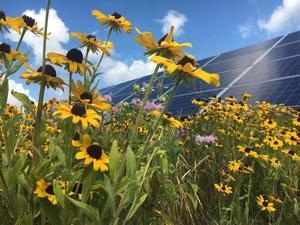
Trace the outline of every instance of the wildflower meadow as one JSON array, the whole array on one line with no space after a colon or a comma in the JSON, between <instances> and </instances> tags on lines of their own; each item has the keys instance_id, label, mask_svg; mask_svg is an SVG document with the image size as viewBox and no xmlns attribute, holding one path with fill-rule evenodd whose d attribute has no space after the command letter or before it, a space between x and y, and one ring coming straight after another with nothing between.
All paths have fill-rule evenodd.
<instances>
[{"instance_id":1,"label":"wildflower meadow","mask_svg":"<svg viewBox=\"0 0 300 225\"><path fill-rule=\"evenodd\" d=\"M99 22L99 29L106 33L106 40L100 40L95 35L71 31L70 36L79 43L65 54L47 51L47 41L51 39L51 34L47 30L51 0L45 0L46 13L45 24L38 24L35 19L25 15L9 15L0 10L0 35L16 30L18 41L16 47L3 42L0 46L0 224L28 225L35 224L72 225L82 224L115 225L135 224L146 225L173 225L178 224L201 225L251 225L262 224L295 225L300 224L300 120L299 111L285 105L273 105L267 102L248 103L251 93L219 99L213 96L207 101L195 99L190 102L199 114L181 116L168 113L168 108L179 86L190 86L198 79L217 88L222 82L222 77L215 73L208 73L198 67L194 56L187 53L192 46L190 42L179 43L175 41L173 25L169 28L169 32L162 37L156 37L150 32L136 28L128 15L124 15L120 12L102 12L100 8L92 10L89 15ZM133 86L134 100L112 104L110 96L102 95L99 89L102 60L110 55L115 46L111 39L117 35L126 35L132 32L136 33L136 46L145 50L145 56L156 65L150 80L144 87ZM40 95L36 103L26 95L13 89L12 94L23 106L19 107L7 103L10 78L15 76L25 80L27 85L36 85ZM23 39L30 31L43 41L42 65L34 69L28 54L20 51ZM174 79L174 85L171 91L164 95L154 96L153 89L159 89L154 82L159 74ZM60 90L66 93L67 99L52 99L44 101L45 94L49 89ZM65 82L56 70L57 66L69 77ZM95 64L88 60L91 53L99 58Z\"/></svg>"}]
</instances>

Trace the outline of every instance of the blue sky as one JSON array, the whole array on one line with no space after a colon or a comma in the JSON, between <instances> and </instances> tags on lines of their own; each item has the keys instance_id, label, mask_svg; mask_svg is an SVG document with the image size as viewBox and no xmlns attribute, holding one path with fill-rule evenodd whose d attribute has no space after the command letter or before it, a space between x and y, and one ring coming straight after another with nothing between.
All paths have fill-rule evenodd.
<instances>
[{"instance_id":1,"label":"blue sky","mask_svg":"<svg viewBox=\"0 0 300 225\"><path fill-rule=\"evenodd\" d=\"M142 31L151 31L158 41L164 34L163 28L173 24L176 32L175 40L179 42L191 42L194 47L186 50L198 59L202 59L220 53L245 46L277 36L284 33L300 30L300 0L213 0L209 1L189 0L183 1L173 0L153 1L133 0L53 0L50 20L52 37L50 35L49 51L65 52L72 48L77 47L78 41L69 37L68 32L83 32L88 34L95 33L100 40L105 37L107 30L103 27L99 26L97 21L91 14L92 9L97 9L107 14L117 12L123 15L132 22L133 27L137 27ZM102 68L103 76L99 87L110 85L151 73L153 67L143 55L144 49L133 40L136 35L134 29L130 35L123 33L118 35L114 34L111 40L116 44L111 58L105 60ZM10 17L22 15L25 11L32 16L36 16L43 26L42 20L44 13L41 9L45 7L46 1L38 0L10 0L8 4L2 4L2 10ZM40 60L39 55L41 50L40 45L42 43L33 38L28 36L22 48L23 51L31 50L31 66L39 67ZM38 86L28 87L15 75L11 78L15 80L14 85L21 89L26 89L30 96L36 99L38 94ZM11 35L0 35L0 42L7 42L15 46L16 38ZM48 91L46 98L53 97L61 97L61 92ZM95 55L90 59L96 59Z\"/></svg>"}]
</instances>

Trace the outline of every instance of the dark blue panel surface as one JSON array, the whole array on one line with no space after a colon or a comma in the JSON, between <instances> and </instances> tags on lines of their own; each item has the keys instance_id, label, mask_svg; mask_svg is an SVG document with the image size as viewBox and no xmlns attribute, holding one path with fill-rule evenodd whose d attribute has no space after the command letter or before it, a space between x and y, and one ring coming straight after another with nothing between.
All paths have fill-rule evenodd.
<instances>
[{"instance_id":1,"label":"dark blue panel surface","mask_svg":"<svg viewBox=\"0 0 300 225\"><path fill-rule=\"evenodd\" d=\"M224 53L222 54L213 61L216 62L224 60L228 60L229 58L240 57L244 55L246 55L259 51L265 51L271 47L273 45L281 38L279 37L278 37L262 42L252 45L242 48Z\"/></svg>"},{"instance_id":2,"label":"dark blue panel surface","mask_svg":"<svg viewBox=\"0 0 300 225\"><path fill-rule=\"evenodd\" d=\"M282 104L291 105L291 106L300 104L300 76L296 77L279 80L274 81L270 81L259 84L232 87L221 96L223 98L227 96L234 96L239 97L245 92L252 94L250 101L250 103L254 103L256 101L267 101L274 104Z\"/></svg>"},{"instance_id":3,"label":"dark blue panel surface","mask_svg":"<svg viewBox=\"0 0 300 225\"><path fill-rule=\"evenodd\" d=\"M300 41L300 31L296 31L298 32L291 33L286 36L279 44L280 45L281 45L291 42Z\"/></svg>"},{"instance_id":4,"label":"dark blue panel surface","mask_svg":"<svg viewBox=\"0 0 300 225\"><path fill-rule=\"evenodd\" d=\"M287 57L290 57L296 55L300 55L300 42L296 42L298 43L293 43L285 45L282 45L275 48L270 51L259 63L264 63L270 61Z\"/></svg>"},{"instance_id":5,"label":"dark blue panel surface","mask_svg":"<svg viewBox=\"0 0 300 225\"><path fill-rule=\"evenodd\" d=\"M200 61L197 61L198 66L201 67L207 63L215 57L216 56L212 56L212 57L207 58L199 60Z\"/></svg>"},{"instance_id":6,"label":"dark blue panel surface","mask_svg":"<svg viewBox=\"0 0 300 225\"><path fill-rule=\"evenodd\" d=\"M295 56L297 57L288 58L281 60L276 60L276 61L260 63L256 65L246 74L237 83L237 85L248 84L264 81L281 77L283 77L300 74L300 56Z\"/></svg>"}]
</instances>

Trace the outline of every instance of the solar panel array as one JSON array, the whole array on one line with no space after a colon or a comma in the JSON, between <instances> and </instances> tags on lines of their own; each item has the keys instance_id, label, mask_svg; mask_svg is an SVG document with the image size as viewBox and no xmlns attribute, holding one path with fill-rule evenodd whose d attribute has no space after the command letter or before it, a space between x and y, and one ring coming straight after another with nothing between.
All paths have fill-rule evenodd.
<instances>
[{"instance_id":1,"label":"solar panel array","mask_svg":"<svg viewBox=\"0 0 300 225\"><path fill-rule=\"evenodd\" d=\"M206 84L195 78L195 85L193 88L182 85L179 87L169 108L169 112L182 115L197 113L196 108L190 103L193 98L207 99L211 96L216 96L220 98L224 98L228 96L240 96L245 92L252 94L250 102L263 101L267 101L274 104L283 104L291 106L300 107L300 31L275 38L253 45L224 53L198 61L198 64L206 71L220 74L221 78L221 86L217 88ZM118 103L122 101L131 101L135 96L133 93L133 84L138 84L142 86L150 80L150 76L144 77L102 89L100 93L105 94L111 93L112 97L113 103ZM161 94L170 92L174 84L174 80L169 77L165 77L160 74L156 80L154 87L156 87L151 96L153 99ZM158 84L160 88L157 88Z\"/></svg>"}]
</instances>

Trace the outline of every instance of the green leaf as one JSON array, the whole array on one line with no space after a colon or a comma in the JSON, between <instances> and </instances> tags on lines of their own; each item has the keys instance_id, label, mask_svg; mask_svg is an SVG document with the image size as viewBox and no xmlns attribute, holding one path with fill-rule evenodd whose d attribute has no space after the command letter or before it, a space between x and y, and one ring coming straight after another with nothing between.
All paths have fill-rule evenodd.
<instances>
[{"instance_id":1,"label":"green leaf","mask_svg":"<svg viewBox=\"0 0 300 225\"><path fill-rule=\"evenodd\" d=\"M134 215L138 209L143 203L146 199L148 194L146 193L140 197L133 208L128 217L130 219L133 215L134 217Z\"/></svg>"},{"instance_id":2,"label":"green leaf","mask_svg":"<svg viewBox=\"0 0 300 225\"><path fill-rule=\"evenodd\" d=\"M58 159L63 166L65 166L65 154L63 150L57 145L55 147L55 151L58 158Z\"/></svg>"},{"instance_id":3,"label":"green leaf","mask_svg":"<svg viewBox=\"0 0 300 225\"><path fill-rule=\"evenodd\" d=\"M35 112L33 108L32 107L31 101L30 100L27 95L19 92L17 92L13 90L12 89L11 93L16 99L22 103L26 110L30 112L34 115L35 115Z\"/></svg>"},{"instance_id":4,"label":"green leaf","mask_svg":"<svg viewBox=\"0 0 300 225\"><path fill-rule=\"evenodd\" d=\"M13 67L11 68L9 72L10 74L11 75L18 71L22 66L24 63L22 62L17 61Z\"/></svg>"},{"instance_id":5,"label":"green leaf","mask_svg":"<svg viewBox=\"0 0 300 225\"><path fill-rule=\"evenodd\" d=\"M126 154L126 175L129 177L134 177L136 172L136 159L134 154L130 147L128 147Z\"/></svg>"},{"instance_id":6,"label":"green leaf","mask_svg":"<svg viewBox=\"0 0 300 225\"><path fill-rule=\"evenodd\" d=\"M61 213L58 208L57 206L51 204L47 198L40 198L40 200L43 210L47 217L53 225L62 225L62 222L60 217Z\"/></svg>"},{"instance_id":7,"label":"green leaf","mask_svg":"<svg viewBox=\"0 0 300 225\"><path fill-rule=\"evenodd\" d=\"M9 86L8 83L8 79L5 79L0 86L0 107L2 110L5 106L7 101L8 95Z\"/></svg>"},{"instance_id":8,"label":"green leaf","mask_svg":"<svg viewBox=\"0 0 300 225\"><path fill-rule=\"evenodd\" d=\"M116 204L115 200L116 196L115 190L112 184L111 185L111 181L108 176L104 175L104 180L103 187L106 192L107 192L108 196L108 200L106 200L110 203L109 204L113 215L116 211Z\"/></svg>"},{"instance_id":9,"label":"green leaf","mask_svg":"<svg viewBox=\"0 0 300 225\"><path fill-rule=\"evenodd\" d=\"M92 220L94 224L100 224L100 220L99 211L95 208L85 203L71 198L67 196L68 199L76 206L80 209Z\"/></svg>"},{"instance_id":10,"label":"green leaf","mask_svg":"<svg viewBox=\"0 0 300 225\"><path fill-rule=\"evenodd\" d=\"M64 195L62 191L61 186L58 180L53 180L53 187L54 193L60 205L64 208L65 206Z\"/></svg>"},{"instance_id":11,"label":"green leaf","mask_svg":"<svg viewBox=\"0 0 300 225\"><path fill-rule=\"evenodd\" d=\"M120 169L121 167L123 154L118 150L118 144L116 140L113 142L109 156L110 161L109 165L109 169L113 182L115 183L119 175Z\"/></svg>"}]
</instances>

